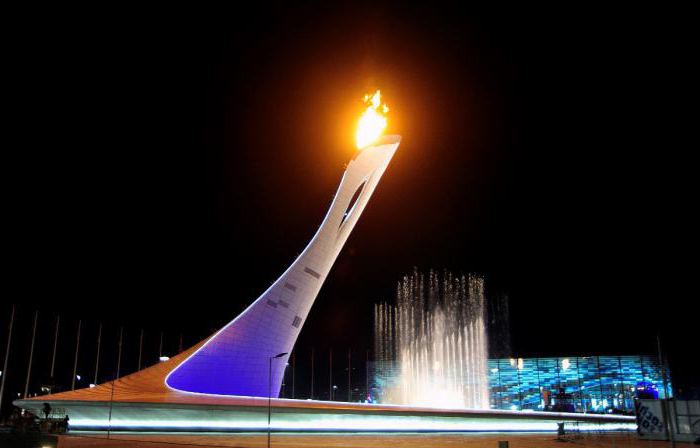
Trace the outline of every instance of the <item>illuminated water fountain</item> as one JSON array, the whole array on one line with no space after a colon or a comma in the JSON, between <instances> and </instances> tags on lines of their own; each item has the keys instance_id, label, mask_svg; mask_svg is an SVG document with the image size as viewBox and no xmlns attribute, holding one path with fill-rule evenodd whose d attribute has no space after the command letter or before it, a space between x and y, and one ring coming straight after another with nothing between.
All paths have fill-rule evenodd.
<instances>
[{"instance_id":1,"label":"illuminated water fountain","mask_svg":"<svg viewBox=\"0 0 700 448\"><path fill-rule=\"evenodd\" d=\"M398 285L396 305L382 304L375 305L375 349L378 371L388 368L393 371L389 376L393 378L392 384L385 384L381 400L386 403L434 407L487 409L489 405L487 370L487 342L485 324L484 278L473 275L457 277L446 271L441 277L431 270L426 281L424 274L416 272L404 278Z\"/></svg>"}]
</instances>

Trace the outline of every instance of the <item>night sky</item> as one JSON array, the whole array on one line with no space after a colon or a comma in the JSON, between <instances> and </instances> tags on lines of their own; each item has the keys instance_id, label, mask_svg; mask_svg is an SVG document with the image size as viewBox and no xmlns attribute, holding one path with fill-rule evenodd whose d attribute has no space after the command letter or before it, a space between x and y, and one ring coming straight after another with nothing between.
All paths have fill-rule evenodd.
<instances>
[{"instance_id":1,"label":"night sky","mask_svg":"<svg viewBox=\"0 0 700 448\"><path fill-rule=\"evenodd\" d=\"M510 296L513 348L517 356L656 353L656 334L671 357L676 382L686 388L699 382L693 363L698 354L695 273L697 238L692 239L695 173L687 157L698 148L690 90L698 81L689 67L697 34L686 11L543 9L464 11L456 6L300 5L270 3L261 11L61 11L8 15L3 60L6 90L3 162L3 303L0 310L3 356L11 303L18 303L14 381L21 384L34 309L40 309L39 341L48 347L56 312L65 320L61 368L70 372L76 320L83 319L86 338L93 337L98 320L104 322L112 342L120 325L127 327L129 368L133 369L138 328L145 327L151 353L159 331L166 331L170 353L180 332L190 345L228 322L269 286L303 248L319 226L354 148L354 125L366 93L380 88L390 108L388 133L402 134L402 143L321 291L297 344L299 350L365 350L372 347L372 303L392 299L398 279L415 268L483 273L488 290ZM46 363L48 349L40 348L40 363Z\"/></svg>"}]
</instances>

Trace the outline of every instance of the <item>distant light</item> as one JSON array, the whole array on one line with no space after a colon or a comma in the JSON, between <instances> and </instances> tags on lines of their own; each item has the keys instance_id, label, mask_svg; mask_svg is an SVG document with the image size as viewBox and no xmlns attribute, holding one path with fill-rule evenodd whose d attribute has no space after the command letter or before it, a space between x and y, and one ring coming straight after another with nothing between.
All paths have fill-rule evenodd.
<instances>
[{"instance_id":1,"label":"distant light","mask_svg":"<svg viewBox=\"0 0 700 448\"><path fill-rule=\"evenodd\" d=\"M522 370L523 368L524 362L522 358L519 358L517 362L517 366L518 370Z\"/></svg>"},{"instance_id":2,"label":"distant light","mask_svg":"<svg viewBox=\"0 0 700 448\"><path fill-rule=\"evenodd\" d=\"M90 388L94 388L96 385L92 383L90 383L89 386Z\"/></svg>"},{"instance_id":3,"label":"distant light","mask_svg":"<svg viewBox=\"0 0 700 448\"><path fill-rule=\"evenodd\" d=\"M76 375L76 379L80 381L81 379L81 375Z\"/></svg>"},{"instance_id":4,"label":"distant light","mask_svg":"<svg viewBox=\"0 0 700 448\"><path fill-rule=\"evenodd\" d=\"M492 373L496 373L500 370L498 368L494 368L492 369L491 370Z\"/></svg>"},{"instance_id":5,"label":"distant light","mask_svg":"<svg viewBox=\"0 0 700 448\"><path fill-rule=\"evenodd\" d=\"M562 369L564 370L568 370L570 366L570 362L568 358L566 358L562 360Z\"/></svg>"},{"instance_id":6,"label":"distant light","mask_svg":"<svg viewBox=\"0 0 700 448\"><path fill-rule=\"evenodd\" d=\"M160 362L164 362L169 360L170 358L167 356L160 356L159 359Z\"/></svg>"},{"instance_id":7,"label":"distant light","mask_svg":"<svg viewBox=\"0 0 700 448\"><path fill-rule=\"evenodd\" d=\"M517 406L515 405L511 405L510 409L513 410L517 410Z\"/></svg>"}]
</instances>

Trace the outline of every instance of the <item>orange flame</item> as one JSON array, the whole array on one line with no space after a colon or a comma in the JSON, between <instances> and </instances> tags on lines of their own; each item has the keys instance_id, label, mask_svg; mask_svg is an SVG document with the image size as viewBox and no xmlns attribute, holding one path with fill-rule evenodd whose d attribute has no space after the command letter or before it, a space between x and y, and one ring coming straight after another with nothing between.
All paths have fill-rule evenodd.
<instances>
[{"instance_id":1,"label":"orange flame","mask_svg":"<svg viewBox=\"0 0 700 448\"><path fill-rule=\"evenodd\" d=\"M361 149L369 145L375 141L381 136L387 125L387 120L386 115L389 110L386 104L382 104L380 90L378 90L372 95L368 94L364 96L364 101L367 107L359 119L356 135L356 141L357 147Z\"/></svg>"}]
</instances>

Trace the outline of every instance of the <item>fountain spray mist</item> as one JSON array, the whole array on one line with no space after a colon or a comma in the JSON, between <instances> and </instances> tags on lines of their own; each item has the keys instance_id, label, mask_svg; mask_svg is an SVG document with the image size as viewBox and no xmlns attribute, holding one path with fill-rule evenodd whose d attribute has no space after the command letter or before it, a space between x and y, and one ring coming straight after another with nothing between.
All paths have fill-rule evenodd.
<instances>
[{"instance_id":1,"label":"fountain spray mist","mask_svg":"<svg viewBox=\"0 0 700 448\"><path fill-rule=\"evenodd\" d=\"M446 270L441 277L431 269L426 280L423 274L415 270L411 276L406 276L398 283L396 305L382 304L375 305L375 353L377 364L381 366L391 366L393 380L384 387L381 401L387 403L436 407L485 409L489 407L489 398L487 372L487 359L488 353L485 320L484 279L476 275L454 276Z\"/></svg>"}]
</instances>

